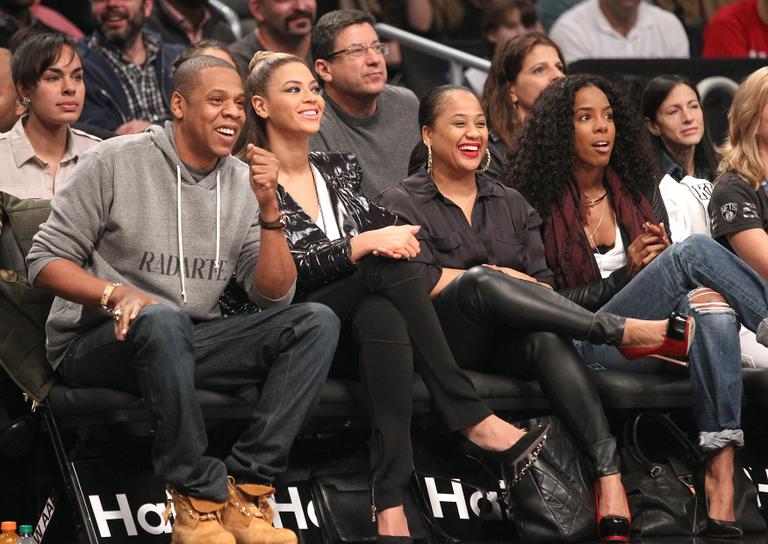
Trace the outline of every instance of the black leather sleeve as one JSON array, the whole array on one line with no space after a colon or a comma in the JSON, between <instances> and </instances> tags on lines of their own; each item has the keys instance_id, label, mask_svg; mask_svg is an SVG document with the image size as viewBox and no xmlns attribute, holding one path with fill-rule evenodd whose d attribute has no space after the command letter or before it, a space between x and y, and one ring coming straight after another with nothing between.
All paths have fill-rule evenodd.
<instances>
[{"instance_id":1,"label":"black leather sleeve","mask_svg":"<svg viewBox=\"0 0 768 544\"><path fill-rule=\"evenodd\" d=\"M297 268L297 280L299 289L304 292L309 291L352 273L355 266L350 257L351 252L348 238L341 238L333 241L322 240L300 247L291 246L291 252Z\"/></svg>"},{"instance_id":2,"label":"black leather sleeve","mask_svg":"<svg viewBox=\"0 0 768 544\"><path fill-rule=\"evenodd\" d=\"M620 269L615 271L607 278L593 281L584 285L560 289L557 290L558 293L585 308L591 311L597 311L627 284L631 280L625 266Z\"/></svg>"}]
</instances>

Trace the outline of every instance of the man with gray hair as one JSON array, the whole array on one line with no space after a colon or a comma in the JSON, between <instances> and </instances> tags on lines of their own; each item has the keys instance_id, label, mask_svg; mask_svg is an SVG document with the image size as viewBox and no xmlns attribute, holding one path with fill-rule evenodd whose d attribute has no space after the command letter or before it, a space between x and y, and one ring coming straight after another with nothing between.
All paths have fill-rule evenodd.
<instances>
[{"instance_id":1,"label":"man with gray hair","mask_svg":"<svg viewBox=\"0 0 768 544\"><path fill-rule=\"evenodd\" d=\"M155 473L166 481L175 506L174 544L296 544L296 536L287 529L274 529L266 497L274 491L268 484L286 468L289 449L319 397L338 340L339 324L333 312L321 304L291 304L297 274L283 231L285 223L276 198L278 162L273 154L250 145L248 152L250 166L230 155L244 122L242 82L235 68L228 62L207 55L188 60L176 70L171 105L172 121L144 132L105 141L80 160L69 183L54 195L51 215L34 239L28 259L30 282L57 294L47 324L48 359L64 381L73 386L127 389L141 394L155 421L155 440L151 455ZM245 386L257 386L261 391L250 422L224 461L205 455L207 441L202 413L194 389L236 392ZM223 318L218 301L232 276L262 312Z\"/></svg>"},{"instance_id":2,"label":"man with gray hair","mask_svg":"<svg viewBox=\"0 0 768 544\"><path fill-rule=\"evenodd\" d=\"M373 197L407 177L410 153L421 137L417 119L419 103L413 92L405 88L388 85L385 58L390 46L380 40L375 28L375 19L366 12L351 9L332 11L322 16L313 28L311 49L317 75L322 86L327 106L322 119L320 131L309 143L313 150L354 152L361 166L363 175L362 188L366 196Z\"/></svg>"}]
</instances>

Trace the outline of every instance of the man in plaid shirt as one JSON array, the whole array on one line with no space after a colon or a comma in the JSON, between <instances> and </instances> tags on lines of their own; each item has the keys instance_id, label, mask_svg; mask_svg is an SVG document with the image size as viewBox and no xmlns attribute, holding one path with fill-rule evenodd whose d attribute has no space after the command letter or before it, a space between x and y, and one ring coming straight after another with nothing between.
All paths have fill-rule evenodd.
<instances>
[{"instance_id":1,"label":"man in plaid shirt","mask_svg":"<svg viewBox=\"0 0 768 544\"><path fill-rule=\"evenodd\" d=\"M152 10L152 0L125 0L118 2L107 0L91 0L91 10L98 29L91 35L83 39L78 46L85 72L86 98L80 122L122 134L141 132L151 124L160 123L170 118L168 102L171 88L172 62L181 51L181 47L162 43L159 36L144 29L144 22Z\"/></svg>"}]
</instances>

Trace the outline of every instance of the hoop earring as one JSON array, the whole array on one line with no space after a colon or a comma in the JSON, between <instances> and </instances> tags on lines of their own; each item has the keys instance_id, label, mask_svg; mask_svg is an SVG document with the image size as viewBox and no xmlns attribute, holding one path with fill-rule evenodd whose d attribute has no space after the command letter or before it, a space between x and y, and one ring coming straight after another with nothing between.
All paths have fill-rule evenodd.
<instances>
[{"instance_id":1,"label":"hoop earring","mask_svg":"<svg viewBox=\"0 0 768 544\"><path fill-rule=\"evenodd\" d=\"M477 172L482 173L486 172L487 170L490 166L492 158L490 152L488 148L486 148L485 156L485 160L484 160L482 165L477 169Z\"/></svg>"},{"instance_id":2,"label":"hoop earring","mask_svg":"<svg viewBox=\"0 0 768 544\"><path fill-rule=\"evenodd\" d=\"M31 103L30 99L28 97L24 97L21 99L21 103L24 108L29 108L29 107Z\"/></svg>"},{"instance_id":3,"label":"hoop earring","mask_svg":"<svg viewBox=\"0 0 768 544\"><path fill-rule=\"evenodd\" d=\"M427 172L430 176L431 178L432 174L432 153L431 146L427 146L427 165L426 163Z\"/></svg>"}]
</instances>

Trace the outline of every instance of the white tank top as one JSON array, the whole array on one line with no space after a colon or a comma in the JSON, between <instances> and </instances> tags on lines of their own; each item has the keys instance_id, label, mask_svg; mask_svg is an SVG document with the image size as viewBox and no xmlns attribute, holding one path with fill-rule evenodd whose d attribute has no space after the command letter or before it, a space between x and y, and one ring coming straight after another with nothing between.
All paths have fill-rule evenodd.
<instances>
[{"instance_id":1,"label":"white tank top","mask_svg":"<svg viewBox=\"0 0 768 544\"><path fill-rule=\"evenodd\" d=\"M597 252L593 253L601 274L602 278L606 278L614 271L626 266L627 260L622 236L619 227L618 222L616 222L615 242L613 247L604 254Z\"/></svg>"},{"instance_id":2,"label":"white tank top","mask_svg":"<svg viewBox=\"0 0 768 544\"><path fill-rule=\"evenodd\" d=\"M340 230L336 221L335 215L330 195L325 181L321 174L313 164L311 166L314 176L319 205L319 209L318 216L315 223L325 234L328 239L332 241L341 238Z\"/></svg>"}]
</instances>

